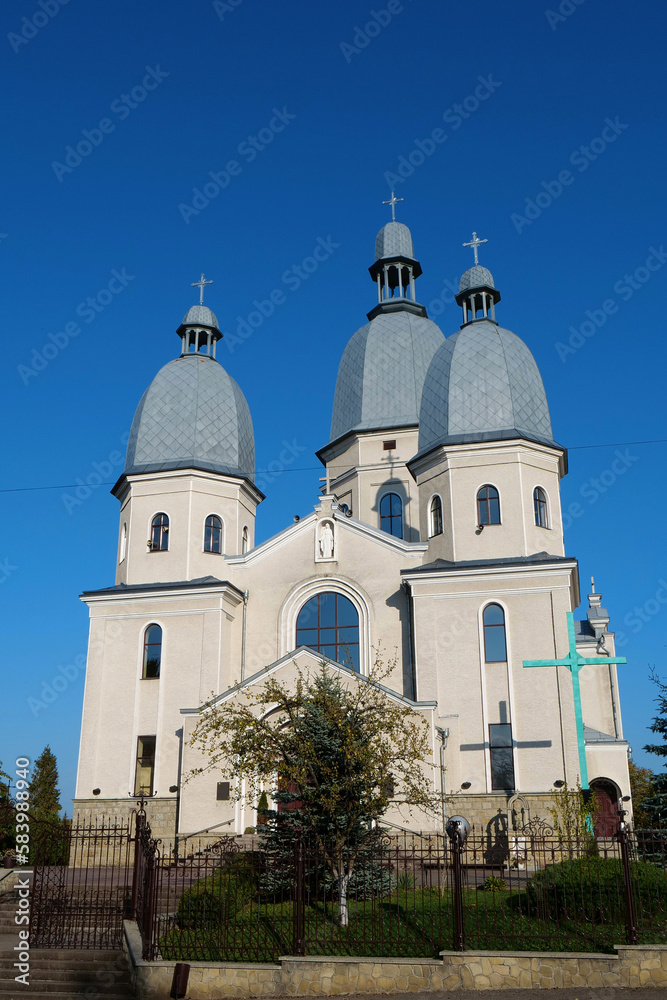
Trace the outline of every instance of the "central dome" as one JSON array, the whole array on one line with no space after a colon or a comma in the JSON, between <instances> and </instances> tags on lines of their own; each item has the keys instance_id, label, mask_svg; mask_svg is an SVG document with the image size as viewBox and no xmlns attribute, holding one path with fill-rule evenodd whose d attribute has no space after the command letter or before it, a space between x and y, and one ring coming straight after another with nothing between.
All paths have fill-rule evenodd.
<instances>
[{"instance_id":1,"label":"central dome","mask_svg":"<svg viewBox=\"0 0 667 1000\"><path fill-rule=\"evenodd\" d=\"M170 361L158 372L139 403L133 420L128 444L125 473L131 474L192 468L246 478L252 481L254 476L254 437L251 417L247 402L239 386L217 361L210 357L193 354Z\"/></svg>"},{"instance_id":2,"label":"central dome","mask_svg":"<svg viewBox=\"0 0 667 1000\"><path fill-rule=\"evenodd\" d=\"M546 395L540 373L531 352L524 342L512 332L486 320L478 320L464 326L445 341L435 354L425 380L420 413L419 454L424 453L439 445L521 438L556 447L553 437Z\"/></svg>"},{"instance_id":3,"label":"central dome","mask_svg":"<svg viewBox=\"0 0 667 1000\"><path fill-rule=\"evenodd\" d=\"M425 377L434 354L444 342L444 336L438 326L425 317L401 310L393 313L381 313L356 332L346 346L339 367L334 400L331 437L333 441L352 431L415 425L419 422L419 407Z\"/></svg>"}]
</instances>

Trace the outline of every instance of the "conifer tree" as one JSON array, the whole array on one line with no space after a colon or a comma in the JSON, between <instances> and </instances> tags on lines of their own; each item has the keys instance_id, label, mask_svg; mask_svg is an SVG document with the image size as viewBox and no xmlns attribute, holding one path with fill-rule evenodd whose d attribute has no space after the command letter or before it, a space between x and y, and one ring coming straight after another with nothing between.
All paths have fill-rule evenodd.
<instances>
[{"instance_id":1,"label":"conifer tree","mask_svg":"<svg viewBox=\"0 0 667 1000\"><path fill-rule=\"evenodd\" d=\"M56 822L60 819L60 794L58 786L58 776L57 761L48 744L35 762L32 777L29 788L30 794L30 813L36 820Z\"/></svg>"},{"instance_id":2,"label":"conifer tree","mask_svg":"<svg viewBox=\"0 0 667 1000\"><path fill-rule=\"evenodd\" d=\"M641 803L641 817L647 826L656 828L667 825L667 771L652 776L651 783L651 795L643 799ZM648 728L655 734L661 737L662 743L649 744L644 747L646 751L660 757L667 757L667 688L653 668L650 674L650 678L658 688L658 695L655 700L658 705L658 712Z\"/></svg>"}]
</instances>

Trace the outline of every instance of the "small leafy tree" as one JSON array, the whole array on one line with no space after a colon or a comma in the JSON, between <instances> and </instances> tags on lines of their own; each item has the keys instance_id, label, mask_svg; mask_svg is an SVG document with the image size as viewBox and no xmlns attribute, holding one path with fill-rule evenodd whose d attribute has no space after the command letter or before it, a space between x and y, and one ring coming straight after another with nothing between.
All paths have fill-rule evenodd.
<instances>
[{"instance_id":1,"label":"small leafy tree","mask_svg":"<svg viewBox=\"0 0 667 1000\"><path fill-rule=\"evenodd\" d=\"M269 677L263 686L205 710L190 742L210 758L204 767L195 769L188 777L213 767L237 780L237 790L244 778L249 796L256 798L260 785L278 781L282 790L273 797L291 798L292 809L281 810L281 832L295 836L307 834L317 847L337 886L340 924L348 924L348 887L356 860L375 833L372 827L398 793L403 803L431 810L439 804L426 768L431 754L428 724L410 706L390 696L380 683L392 670L394 662L384 665L378 655L369 679L349 672L345 680L323 662L315 676L299 671L293 686Z\"/></svg>"},{"instance_id":2,"label":"small leafy tree","mask_svg":"<svg viewBox=\"0 0 667 1000\"><path fill-rule=\"evenodd\" d=\"M3 771L2 762L0 762L0 861L6 852L13 847L14 824L15 822L14 809L14 804L9 794L11 777Z\"/></svg>"},{"instance_id":3,"label":"small leafy tree","mask_svg":"<svg viewBox=\"0 0 667 1000\"><path fill-rule=\"evenodd\" d=\"M652 770L640 767L630 758L628 764L633 810L634 827L637 829L651 825L650 817L644 807L644 803L654 795L654 782L655 776Z\"/></svg>"},{"instance_id":4,"label":"small leafy tree","mask_svg":"<svg viewBox=\"0 0 667 1000\"><path fill-rule=\"evenodd\" d=\"M584 848L593 850L595 843L594 832L594 821L598 805L596 793L591 788L585 796L578 777L575 789L571 789L565 781L562 787L552 792L552 805L549 809L555 831L567 842L571 843L575 841L583 842Z\"/></svg>"}]
</instances>

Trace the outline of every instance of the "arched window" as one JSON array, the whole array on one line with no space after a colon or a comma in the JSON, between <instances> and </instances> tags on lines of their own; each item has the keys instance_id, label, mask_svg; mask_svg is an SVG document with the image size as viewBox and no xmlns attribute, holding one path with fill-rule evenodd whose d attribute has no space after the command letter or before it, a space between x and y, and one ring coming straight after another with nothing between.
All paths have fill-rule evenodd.
<instances>
[{"instance_id":1,"label":"arched window","mask_svg":"<svg viewBox=\"0 0 667 1000\"><path fill-rule=\"evenodd\" d=\"M490 485L486 485L481 487L477 494L477 524L481 526L485 525L500 524L500 510L498 489Z\"/></svg>"},{"instance_id":2,"label":"arched window","mask_svg":"<svg viewBox=\"0 0 667 1000\"><path fill-rule=\"evenodd\" d=\"M350 600L344 596L333 592L324 592L313 597L302 607L297 619L296 632L296 645L309 647L340 663L359 671L359 622L357 610Z\"/></svg>"},{"instance_id":3,"label":"arched window","mask_svg":"<svg viewBox=\"0 0 667 1000\"><path fill-rule=\"evenodd\" d=\"M167 551L168 545L169 517L164 513L158 513L152 518L151 527L150 551Z\"/></svg>"},{"instance_id":4,"label":"arched window","mask_svg":"<svg viewBox=\"0 0 667 1000\"><path fill-rule=\"evenodd\" d=\"M381 530L397 537L402 538L403 534L402 503L401 498L395 493L387 493L382 498L380 502L380 524Z\"/></svg>"},{"instance_id":5,"label":"arched window","mask_svg":"<svg viewBox=\"0 0 667 1000\"><path fill-rule=\"evenodd\" d=\"M204 551L207 552L222 554L222 520L216 515L209 515L205 521L204 544Z\"/></svg>"},{"instance_id":6,"label":"arched window","mask_svg":"<svg viewBox=\"0 0 667 1000\"><path fill-rule=\"evenodd\" d=\"M162 630L160 626L155 624L151 624L146 629L144 633L144 640L143 663L142 678L147 679L158 678L160 674L162 639Z\"/></svg>"},{"instance_id":7,"label":"arched window","mask_svg":"<svg viewBox=\"0 0 667 1000\"><path fill-rule=\"evenodd\" d=\"M536 526L548 528L547 501L545 492L541 487L536 487L533 494L535 521Z\"/></svg>"},{"instance_id":8,"label":"arched window","mask_svg":"<svg viewBox=\"0 0 667 1000\"><path fill-rule=\"evenodd\" d=\"M432 537L443 533L443 521L442 502L440 496L435 495L430 502L430 513L429 536Z\"/></svg>"},{"instance_id":9,"label":"arched window","mask_svg":"<svg viewBox=\"0 0 667 1000\"><path fill-rule=\"evenodd\" d=\"M248 549L249 536L248 527L244 526L242 533L242 554L247 553Z\"/></svg>"},{"instance_id":10,"label":"arched window","mask_svg":"<svg viewBox=\"0 0 667 1000\"><path fill-rule=\"evenodd\" d=\"M505 624L504 612L501 606L497 604L490 604L484 609L483 616L485 662L503 662L507 660Z\"/></svg>"},{"instance_id":11,"label":"arched window","mask_svg":"<svg viewBox=\"0 0 667 1000\"><path fill-rule=\"evenodd\" d=\"M126 556L127 540L127 522L123 522L121 534L120 547L119 559L119 563L123 562Z\"/></svg>"}]
</instances>

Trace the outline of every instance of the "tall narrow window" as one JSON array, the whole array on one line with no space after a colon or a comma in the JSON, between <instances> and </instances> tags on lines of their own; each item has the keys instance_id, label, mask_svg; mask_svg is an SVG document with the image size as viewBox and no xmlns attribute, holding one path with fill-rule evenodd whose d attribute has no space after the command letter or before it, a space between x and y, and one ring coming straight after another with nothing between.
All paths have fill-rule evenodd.
<instances>
[{"instance_id":1,"label":"tall narrow window","mask_svg":"<svg viewBox=\"0 0 667 1000\"><path fill-rule=\"evenodd\" d=\"M442 502L440 496L435 495L430 502L430 529L429 533L430 537L442 534L443 530L443 521Z\"/></svg>"},{"instance_id":2,"label":"tall narrow window","mask_svg":"<svg viewBox=\"0 0 667 1000\"><path fill-rule=\"evenodd\" d=\"M127 522L123 522L121 533L120 545L119 562L121 564L124 560L126 555L127 541Z\"/></svg>"},{"instance_id":3,"label":"tall narrow window","mask_svg":"<svg viewBox=\"0 0 667 1000\"><path fill-rule=\"evenodd\" d=\"M485 662L503 662L507 660L505 624L504 610L497 604L490 604L484 610L483 615Z\"/></svg>"},{"instance_id":4,"label":"tall narrow window","mask_svg":"<svg viewBox=\"0 0 667 1000\"><path fill-rule=\"evenodd\" d=\"M403 538L402 500L396 493L387 493L382 498L380 502L380 529L396 537Z\"/></svg>"},{"instance_id":5,"label":"tall narrow window","mask_svg":"<svg viewBox=\"0 0 667 1000\"><path fill-rule=\"evenodd\" d=\"M477 498L477 505L478 525L487 525L500 524L500 510L498 489L490 485L485 485L478 491Z\"/></svg>"},{"instance_id":6,"label":"tall narrow window","mask_svg":"<svg viewBox=\"0 0 667 1000\"><path fill-rule=\"evenodd\" d=\"M222 521L217 515L209 515L206 519L205 523L204 542L204 551L221 554L222 552Z\"/></svg>"},{"instance_id":7,"label":"tall narrow window","mask_svg":"<svg viewBox=\"0 0 667 1000\"><path fill-rule=\"evenodd\" d=\"M492 790L514 790L515 782L513 758L511 724L491 724L489 728L489 738L491 769L491 784Z\"/></svg>"},{"instance_id":8,"label":"tall narrow window","mask_svg":"<svg viewBox=\"0 0 667 1000\"><path fill-rule=\"evenodd\" d=\"M144 644L142 677L145 679L154 679L160 676L162 638L162 630L159 625L153 624L147 627L144 633Z\"/></svg>"},{"instance_id":9,"label":"tall narrow window","mask_svg":"<svg viewBox=\"0 0 667 1000\"><path fill-rule=\"evenodd\" d=\"M153 517L151 525L150 551L167 551L168 545L169 517L164 513L158 513Z\"/></svg>"},{"instance_id":10,"label":"tall narrow window","mask_svg":"<svg viewBox=\"0 0 667 1000\"><path fill-rule=\"evenodd\" d=\"M325 592L312 597L302 608L297 618L296 639L296 646L307 646L322 653L331 659L359 670L359 621L356 609L350 600L344 596L333 592Z\"/></svg>"},{"instance_id":11,"label":"tall narrow window","mask_svg":"<svg viewBox=\"0 0 667 1000\"><path fill-rule=\"evenodd\" d=\"M248 549L248 544L249 534L247 526L244 526L242 534L242 554L247 553Z\"/></svg>"},{"instance_id":12,"label":"tall narrow window","mask_svg":"<svg viewBox=\"0 0 667 1000\"><path fill-rule=\"evenodd\" d=\"M533 494L535 521L536 526L548 528L547 507L547 501L545 492L541 487L536 487Z\"/></svg>"},{"instance_id":13,"label":"tall narrow window","mask_svg":"<svg viewBox=\"0 0 667 1000\"><path fill-rule=\"evenodd\" d=\"M144 796L149 797L153 795L156 745L156 736L140 736L137 743L136 774L134 796Z\"/></svg>"}]
</instances>

